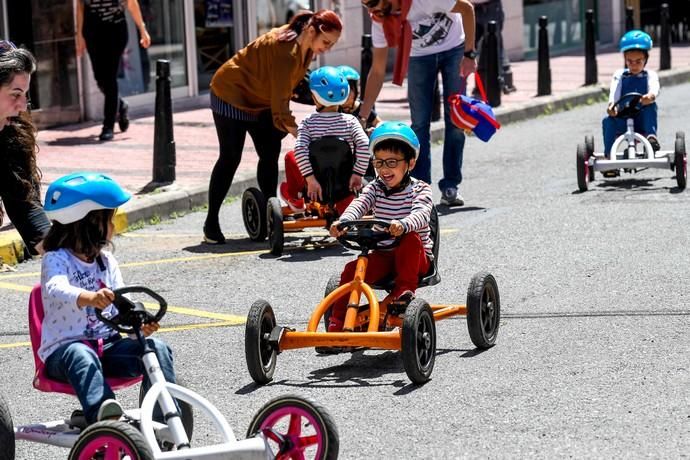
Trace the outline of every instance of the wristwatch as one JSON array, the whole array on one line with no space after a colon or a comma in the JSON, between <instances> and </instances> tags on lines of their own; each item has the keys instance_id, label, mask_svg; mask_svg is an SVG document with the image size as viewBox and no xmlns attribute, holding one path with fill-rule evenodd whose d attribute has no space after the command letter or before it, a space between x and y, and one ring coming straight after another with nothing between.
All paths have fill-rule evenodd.
<instances>
[{"instance_id":1,"label":"wristwatch","mask_svg":"<svg viewBox=\"0 0 690 460\"><path fill-rule=\"evenodd\" d=\"M474 59L477 58L478 54L476 50L468 50L470 51L466 51L463 53L464 57L466 57L470 59Z\"/></svg>"}]
</instances>

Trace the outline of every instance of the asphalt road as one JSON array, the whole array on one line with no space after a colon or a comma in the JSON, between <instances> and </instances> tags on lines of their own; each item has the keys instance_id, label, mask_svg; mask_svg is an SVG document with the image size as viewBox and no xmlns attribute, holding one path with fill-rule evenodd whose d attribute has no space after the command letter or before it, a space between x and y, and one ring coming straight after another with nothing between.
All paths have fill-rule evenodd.
<instances>
[{"instance_id":1,"label":"asphalt road","mask_svg":"<svg viewBox=\"0 0 690 460\"><path fill-rule=\"evenodd\" d=\"M441 284L417 292L432 303L463 303L472 273L487 269L497 278L501 296L502 318L497 346L479 354L471 343L463 317L438 322L438 354L431 382L421 387L410 385L397 352L369 351L337 356L317 356L311 348L280 354L274 382L261 388L253 384L245 366L243 321L251 304L260 297L272 303L279 323L303 329L331 274L338 272L354 255L337 245L308 245L324 241L317 231L287 238L288 251L279 259L268 255L264 244L253 243L245 236L238 201L222 208L223 228L230 240L226 246L212 247L199 244L204 213L194 213L118 237L114 241L126 283L146 285L163 294L171 305L193 310L169 314L162 323L172 329L159 334L173 346L179 378L217 405L241 437L254 414L269 398L288 392L308 396L326 406L339 428L341 458L679 458L690 452L690 405L687 349L690 344L688 277L688 227L690 223L690 192L679 192L671 170L651 170L606 181L599 176L586 193L576 192L575 147L588 133L594 134L600 149L601 103L504 127L488 145L471 138L466 147L462 192L468 205L454 210L442 209ZM38 281L39 262L22 263L17 274L0 274L1 309L0 316L0 390L10 403L15 424L63 418L79 404L71 397L41 393L31 388L33 364L28 342L25 289ZM659 137L663 148L671 148L676 130L690 131L686 113L690 84L664 89L660 98ZM64 459L68 451L19 441L17 459ZM212 442L215 438L204 422L197 421L196 442ZM434 177L440 177L440 147L434 147ZM137 403L134 389L120 395L126 406Z\"/></svg>"}]
</instances>

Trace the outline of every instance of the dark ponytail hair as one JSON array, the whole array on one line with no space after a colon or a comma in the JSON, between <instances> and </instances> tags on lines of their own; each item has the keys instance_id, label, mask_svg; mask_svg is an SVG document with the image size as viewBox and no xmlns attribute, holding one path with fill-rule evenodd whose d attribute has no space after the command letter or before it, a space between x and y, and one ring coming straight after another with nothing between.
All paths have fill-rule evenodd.
<instances>
[{"instance_id":1,"label":"dark ponytail hair","mask_svg":"<svg viewBox=\"0 0 690 460\"><path fill-rule=\"evenodd\" d=\"M342 21L334 11L322 9L316 12L306 11L301 12L293 16L286 29L281 32L278 37L278 41L289 41L293 40L308 27L314 27L318 34L323 33L328 33L333 31L342 32Z\"/></svg>"}]
</instances>

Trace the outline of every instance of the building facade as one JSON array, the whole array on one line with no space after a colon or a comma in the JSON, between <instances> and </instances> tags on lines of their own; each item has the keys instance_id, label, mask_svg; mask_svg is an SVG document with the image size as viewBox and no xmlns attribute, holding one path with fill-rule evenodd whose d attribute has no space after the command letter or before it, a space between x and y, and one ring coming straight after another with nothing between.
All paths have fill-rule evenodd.
<instances>
[{"instance_id":1,"label":"building facade","mask_svg":"<svg viewBox=\"0 0 690 460\"><path fill-rule=\"evenodd\" d=\"M287 22L299 9L335 9L343 19L345 26L341 40L332 51L320 57L315 66L329 64L347 64L360 68L362 34L370 30L370 21L360 0L138 0L152 40L151 48L145 50L139 47L136 29L128 15L130 39L122 60L119 79L122 96L126 97L131 107L153 107L155 96L155 64L158 59L170 60L173 98L177 100L205 97L211 77L219 66L258 35ZM75 49L75 8L78 0L0 0L0 36L27 47L35 53L39 62L39 69L32 82L31 99L35 115L40 127L101 118L102 97L94 82L88 57L77 59ZM504 43L511 59L518 60L531 57L536 53L537 22L540 15L548 16L552 53L582 47L584 10L591 8L596 12L599 43L614 43L624 29L626 0L503 0L506 19L504 30Z\"/></svg>"}]
</instances>

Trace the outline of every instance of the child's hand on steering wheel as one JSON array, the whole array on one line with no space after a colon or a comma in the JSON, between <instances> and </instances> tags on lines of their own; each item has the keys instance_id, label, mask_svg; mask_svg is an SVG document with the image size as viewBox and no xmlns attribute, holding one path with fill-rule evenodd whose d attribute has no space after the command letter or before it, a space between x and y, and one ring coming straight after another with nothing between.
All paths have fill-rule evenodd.
<instances>
[{"instance_id":1,"label":"child's hand on steering wheel","mask_svg":"<svg viewBox=\"0 0 690 460\"><path fill-rule=\"evenodd\" d=\"M653 94L649 93L644 95L643 95L640 100L641 104L645 106L649 105L655 102L655 97Z\"/></svg>"},{"instance_id":2,"label":"child's hand on steering wheel","mask_svg":"<svg viewBox=\"0 0 690 460\"><path fill-rule=\"evenodd\" d=\"M360 190L362 187L362 178L360 175L356 174L352 174L349 184L349 188L352 192L356 192Z\"/></svg>"},{"instance_id":3,"label":"child's hand on steering wheel","mask_svg":"<svg viewBox=\"0 0 690 460\"><path fill-rule=\"evenodd\" d=\"M152 323L143 324L141 327L141 331L145 337L149 337L151 335L159 329L159 323L155 322L150 322Z\"/></svg>"},{"instance_id":4,"label":"child's hand on steering wheel","mask_svg":"<svg viewBox=\"0 0 690 460\"><path fill-rule=\"evenodd\" d=\"M389 232L393 237L397 237L402 235L404 232L404 227L402 223L398 220L392 220L389 227Z\"/></svg>"},{"instance_id":5,"label":"child's hand on steering wheel","mask_svg":"<svg viewBox=\"0 0 690 460\"><path fill-rule=\"evenodd\" d=\"M615 104L611 103L610 102L607 108L607 114L612 117L615 117L617 114L617 112Z\"/></svg>"},{"instance_id":6,"label":"child's hand on steering wheel","mask_svg":"<svg viewBox=\"0 0 690 460\"><path fill-rule=\"evenodd\" d=\"M313 201L322 200L322 188L317 180L314 175L306 176L307 188L307 195L309 199Z\"/></svg>"},{"instance_id":7,"label":"child's hand on steering wheel","mask_svg":"<svg viewBox=\"0 0 690 460\"><path fill-rule=\"evenodd\" d=\"M115 298L115 296L112 290L106 288L102 288L97 291L84 291L77 297L77 307L83 307L90 306L102 310L112 303Z\"/></svg>"},{"instance_id":8,"label":"child's hand on steering wheel","mask_svg":"<svg viewBox=\"0 0 690 460\"><path fill-rule=\"evenodd\" d=\"M329 229L329 233L331 237L337 238L345 233L345 231L340 229L339 227L340 223L340 221L334 221L331 225Z\"/></svg>"}]
</instances>

